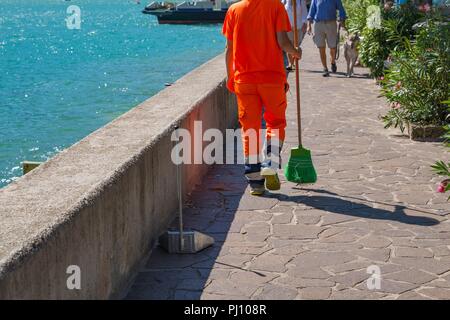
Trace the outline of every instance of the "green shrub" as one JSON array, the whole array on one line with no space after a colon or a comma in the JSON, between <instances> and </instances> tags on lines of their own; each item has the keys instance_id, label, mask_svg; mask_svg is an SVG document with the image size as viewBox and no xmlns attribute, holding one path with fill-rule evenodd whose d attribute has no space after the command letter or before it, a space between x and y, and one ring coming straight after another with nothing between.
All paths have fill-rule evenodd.
<instances>
[{"instance_id":1,"label":"green shrub","mask_svg":"<svg viewBox=\"0 0 450 320\"><path fill-rule=\"evenodd\" d=\"M419 28L415 42L405 38L402 46L403 50L394 51L392 63L386 72L382 85L382 95L386 97L392 108L383 118L386 127L398 127L403 131L407 122L422 125L445 125L448 121L448 110L443 101L448 99L448 89L450 65L450 37L449 26L434 20L430 19L427 24Z\"/></svg>"},{"instance_id":2,"label":"green shrub","mask_svg":"<svg viewBox=\"0 0 450 320\"><path fill-rule=\"evenodd\" d=\"M388 11L381 9L381 28L376 29L365 26L362 31L362 40L360 44L360 58L362 63L369 68L373 77L380 77L384 74L385 62L390 56L392 52L400 51L405 49L405 39L413 40L414 34L413 25L423 18L423 14L418 10L414 4L408 2L407 4L395 7Z\"/></svg>"},{"instance_id":3,"label":"green shrub","mask_svg":"<svg viewBox=\"0 0 450 320\"><path fill-rule=\"evenodd\" d=\"M388 57L390 53L390 49L386 44L386 32L382 29L370 29L366 27L362 32L362 40L359 47L359 54L360 60L362 64L370 69L371 76L377 78L382 76L384 72L384 62Z\"/></svg>"}]
</instances>

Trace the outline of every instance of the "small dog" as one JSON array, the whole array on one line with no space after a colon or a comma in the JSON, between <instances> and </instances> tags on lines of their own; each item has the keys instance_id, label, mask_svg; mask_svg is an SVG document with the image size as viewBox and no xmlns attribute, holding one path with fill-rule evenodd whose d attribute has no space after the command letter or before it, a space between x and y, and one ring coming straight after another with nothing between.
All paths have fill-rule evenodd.
<instances>
[{"instance_id":1,"label":"small dog","mask_svg":"<svg viewBox=\"0 0 450 320\"><path fill-rule=\"evenodd\" d=\"M347 66L347 77L351 77L353 73L353 69L358 58L358 50L357 46L360 39L358 33L353 34L349 34L348 31L346 37L344 44L344 55L346 60Z\"/></svg>"}]
</instances>

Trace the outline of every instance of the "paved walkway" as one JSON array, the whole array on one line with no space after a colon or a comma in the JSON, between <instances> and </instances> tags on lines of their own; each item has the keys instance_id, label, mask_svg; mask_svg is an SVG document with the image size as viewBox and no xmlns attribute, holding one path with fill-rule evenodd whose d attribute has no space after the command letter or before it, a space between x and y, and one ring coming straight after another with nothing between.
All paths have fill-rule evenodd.
<instances>
[{"instance_id":1,"label":"paved walkway","mask_svg":"<svg viewBox=\"0 0 450 320\"><path fill-rule=\"evenodd\" d=\"M436 159L449 159L441 144L413 142L395 130L385 130L377 117L386 111L385 103L373 81L362 75L368 70L356 68L356 77L347 80L342 72L325 79L318 73L321 69L319 59L308 36L304 48L304 58L301 65L302 104L304 117L304 144L313 151L313 157L319 178L315 185L298 187L283 180L282 189L263 198L252 197L247 192L241 166L227 165L212 167L204 182L192 195L185 213L187 225L212 235L216 240L215 246L195 255L170 255L157 248L138 276L127 297L131 299L391 299L450 298L450 206L445 196L434 192L438 180L428 166ZM287 142L283 153L286 162L290 147L296 145L295 102L293 89L289 99ZM369 290L367 284L367 268L374 265L381 269L380 289ZM340 71L345 70L342 57L338 66ZM292 74L290 78L291 88L295 88Z\"/></svg>"}]
</instances>

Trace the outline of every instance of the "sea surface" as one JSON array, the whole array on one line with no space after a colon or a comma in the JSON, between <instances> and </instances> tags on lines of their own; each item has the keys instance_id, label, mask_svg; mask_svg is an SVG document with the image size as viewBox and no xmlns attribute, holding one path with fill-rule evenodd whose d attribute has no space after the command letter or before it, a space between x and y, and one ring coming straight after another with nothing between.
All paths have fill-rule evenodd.
<instances>
[{"instance_id":1,"label":"sea surface","mask_svg":"<svg viewBox=\"0 0 450 320\"><path fill-rule=\"evenodd\" d=\"M0 0L0 188L22 175L21 161L45 161L164 88L165 83L170 83L223 51L225 42L220 32L222 25L158 25L156 17L140 13L147 2L127 0ZM80 30L75 19L66 20L73 12L67 13L67 8L73 4L80 8Z\"/></svg>"}]
</instances>

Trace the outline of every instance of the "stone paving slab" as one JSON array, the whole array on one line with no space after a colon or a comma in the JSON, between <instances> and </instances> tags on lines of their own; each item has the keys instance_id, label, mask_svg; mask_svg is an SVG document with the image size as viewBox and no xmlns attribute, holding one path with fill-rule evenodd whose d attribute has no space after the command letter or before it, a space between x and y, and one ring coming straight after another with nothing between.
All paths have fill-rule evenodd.
<instances>
[{"instance_id":1,"label":"stone paving slab","mask_svg":"<svg viewBox=\"0 0 450 320\"><path fill-rule=\"evenodd\" d=\"M444 196L434 191L439 180L428 167L437 159L448 160L448 154L439 143L413 142L395 130L385 130L378 117L386 111L386 105L373 81L366 76L367 70L357 67L355 78L346 79L341 71L327 79L316 72L321 69L317 54L308 36L304 45L304 58L301 64L301 81L304 145L311 149L319 178L315 185L297 186L282 179L282 189L261 198L250 196L246 189L242 166L236 165L213 166L204 181L191 196L187 204L185 219L187 226L211 234L216 240L215 246L195 255L169 255L157 247L136 279L126 299L450 299L450 205ZM288 157L290 148L296 145L295 84L291 75L289 79L292 91L289 95L287 139L283 154L284 162ZM367 287L369 266L378 266L381 272L380 287L372 290ZM344 70L343 57L338 64L339 70Z\"/></svg>"}]
</instances>

